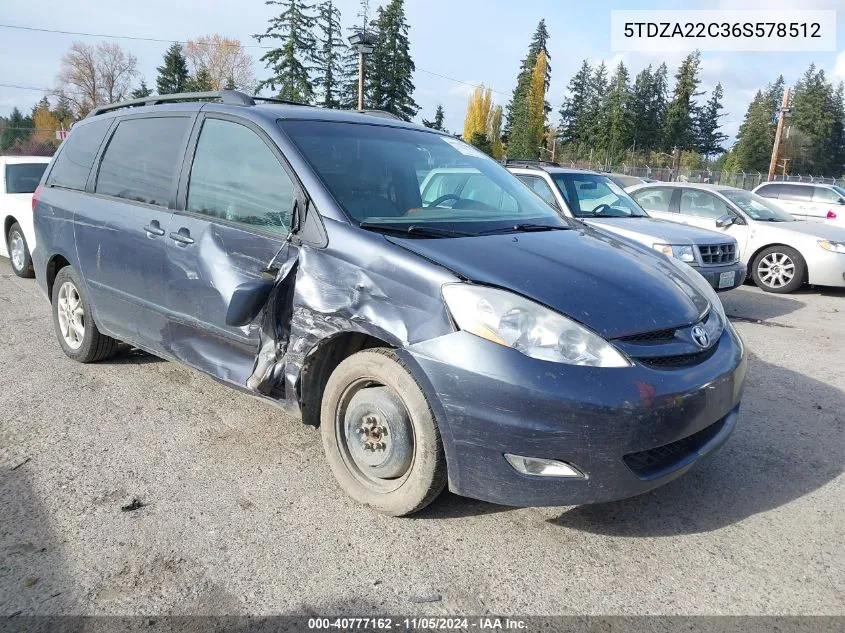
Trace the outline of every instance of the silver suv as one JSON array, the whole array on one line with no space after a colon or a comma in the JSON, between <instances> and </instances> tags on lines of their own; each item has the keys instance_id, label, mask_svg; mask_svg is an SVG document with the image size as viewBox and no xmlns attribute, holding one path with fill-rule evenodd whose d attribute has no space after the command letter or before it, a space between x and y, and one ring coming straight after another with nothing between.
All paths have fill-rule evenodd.
<instances>
[{"instance_id":1,"label":"silver suv","mask_svg":"<svg viewBox=\"0 0 845 633\"><path fill-rule=\"evenodd\" d=\"M727 291L742 284L746 275L746 265L740 262L737 241L714 231L680 225L651 217L610 178L597 172L558 167L550 164L519 162L508 164L507 168L544 200L568 217L574 217L594 227L640 243L683 261L695 269L718 291ZM723 221L725 225L733 222L727 215Z\"/></svg>"}]
</instances>

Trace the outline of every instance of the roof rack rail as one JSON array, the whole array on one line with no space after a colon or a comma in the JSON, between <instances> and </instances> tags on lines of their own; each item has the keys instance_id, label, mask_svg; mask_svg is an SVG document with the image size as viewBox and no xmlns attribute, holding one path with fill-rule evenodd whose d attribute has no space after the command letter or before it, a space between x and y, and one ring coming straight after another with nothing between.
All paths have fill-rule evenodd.
<instances>
[{"instance_id":1,"label":"roof rack rail","mask_svg":"<svg viewBox=\"0 0 845 633\"><path fill-rule=\"evenodd\" d=\"M401 117L391 112L385 110L373 109L368 109L358 110L354 110L359 113L374 116L398 120L403 120Z\"/></svg>"},{"instance_id":2,"label":"roof rack rail","mask_svg":"<svg viewBox=\"0 0 845 633\"><path fill-rule=\"evenodd\" d=\"M255 101L267 102L271 103L304 106L308 106L308 104L296 101L278 98L271 97L255 96L250 97Z\"/></svg>"},{"instance_id":3,"label":"roof rack rail","mask_svg":"<svg viewBox=\"0 0 845 633\"><path fill-rule=\"evenodd\" d=\"M90 117L121 108L137 107L172 102L212 100L218 100L225 104L251 106L256 104L254 98L244 93L234 90L222 90L215 92L193 92L159 95L155 94L140 98L95 107L87 116Z\"/></svg>"}]
</instances>

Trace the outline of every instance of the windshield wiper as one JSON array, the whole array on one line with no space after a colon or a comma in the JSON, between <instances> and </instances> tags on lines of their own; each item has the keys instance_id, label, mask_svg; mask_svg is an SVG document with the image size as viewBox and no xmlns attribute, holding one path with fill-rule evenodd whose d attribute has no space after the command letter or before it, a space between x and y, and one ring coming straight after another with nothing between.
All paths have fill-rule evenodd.
<instances>
[{"instance_id":1,"label":"windshield wiper","mask_svg":"<svg viewBox=\"0 0 845 633\"><path fill-rule=\"evenodd\" d=\"M445 238L452 237L464 237L473 235L472 233L460 232L415 224L409 225L382 223L364 221L359 224L361 228L399 233L404 234L420 235L420 236Z\"/></svg>"},{"instance_id":2,"label":"windshield wiper","mask_svg":"<svg viewBox=\"0 0 845 633\"><path fill-rule=\"evenodd\" d=\"M532 223L520 223L513 225L492 229L476 233L476 235L481 235L510 232L535 232L561 230L571 230L572 227L564 225L548 225Z\"/></svg>"}]
</instances>

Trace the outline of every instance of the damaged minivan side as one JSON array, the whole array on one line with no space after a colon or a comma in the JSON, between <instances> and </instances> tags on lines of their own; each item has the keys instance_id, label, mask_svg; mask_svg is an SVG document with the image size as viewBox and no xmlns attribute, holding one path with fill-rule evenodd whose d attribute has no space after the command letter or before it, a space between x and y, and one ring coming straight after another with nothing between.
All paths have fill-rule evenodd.
<instances>
[{"instance_id":1,"label":"damaged minivan side","mask_svg":"<svg viewBox=\"0 0 845 633\"><path fill-rule=\"evenodd\" d=\"M98 108L75 126L53 160L34 196L36 244L33 261L38 283L50 301L55 332L65 354L83 363L111 356L120 341L199 370L235 388L271 401L320 430L327 459L340 487L354 499L389 515L404 516L427 506L446 487L458 494L508 505L566 505L606 501L639 494L674 479L723 444L735 426L745 376L746 354L715 293L695 272L653 250L613 238L560 215L493 160L452 136L391 118L279 103L227 91L192 95L157 96ZM461 187L424 187L431 171L460 167Z\"/></svg>"}]
</instances>

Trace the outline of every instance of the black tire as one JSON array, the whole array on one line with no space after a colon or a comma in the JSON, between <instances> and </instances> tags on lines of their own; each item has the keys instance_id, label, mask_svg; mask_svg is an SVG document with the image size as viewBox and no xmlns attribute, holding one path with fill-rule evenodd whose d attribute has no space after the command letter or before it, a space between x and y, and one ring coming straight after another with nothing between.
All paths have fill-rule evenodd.
<instances>
[{"instance_id":1,"label":"black tire","mask_svg":"<svg viewBox=\"0 0 845 633\"><path fill-rule=\"evenodd\" d=\"M6 236L7 252L9 256L12 269L17 276L24 278L34 278L34 269L32 263L30 251L23 232L19 224L15 222L10 227ZM23 244L24 253L22 265L18 268L15 264L12 254L12 243L14 238L20 239Z\"/></svg>"},{"instance_id":2,"label":"black tire","mask_svg":"<svg viewBox=\"0 0 845 633\"><path fill-rule=\"evenodd\" d=\"M794 292L803 286L807 278L807 267L804 259L799 252L789 246L775 245L764 249L755 257L751 267L751 276L758 287L767 292L782 294ZM772 264L784 266L794 274L788 282L778 285L778 279L767 275Z\"/></svg>"},{"instance_id":3,"label":"black tire","mask_svg":"<svg viewBox=\"0 0 845 633\"><path fill-rule=\"evenodd\" d=\"M111 356L118 347L119 341L100 333L91 314L89 301L76 271L70 265L59 270L54 281L52 291L52 313L54 328L57 338L65 354L72 359L82 363L89 363L103 360ZM82 308L82 317L83 333L80 344L75 348L66 341L59 318L60 304L60 296L66 284L71 284L78 296L78 303Z\"/></svg>"},{"instance_id":4,"label":"black tire","mask_svg":"<svg viewBox=\"0 0 845 633\"><path fill-rule=\"evenodd\" d=\"M405 516L420 510L432 502L443 490L447 481L446 461L440 434L432 411L421 388L403 362L390 349L376 348L361 351L342 361L329 378L322 398L321 415L321 432L326 458L333 473L341 488L353 499L382 513L394 516ZM403 405L412 430L413 456L410 465L402 476L391 479L376 479L360 470L352 457L346 441L345 418L352 395L366 389L368 385L380 385L390 390L390 396ZM358 392L353 392L355 385L362 385Z\"/></svg>"}]
</instances>

